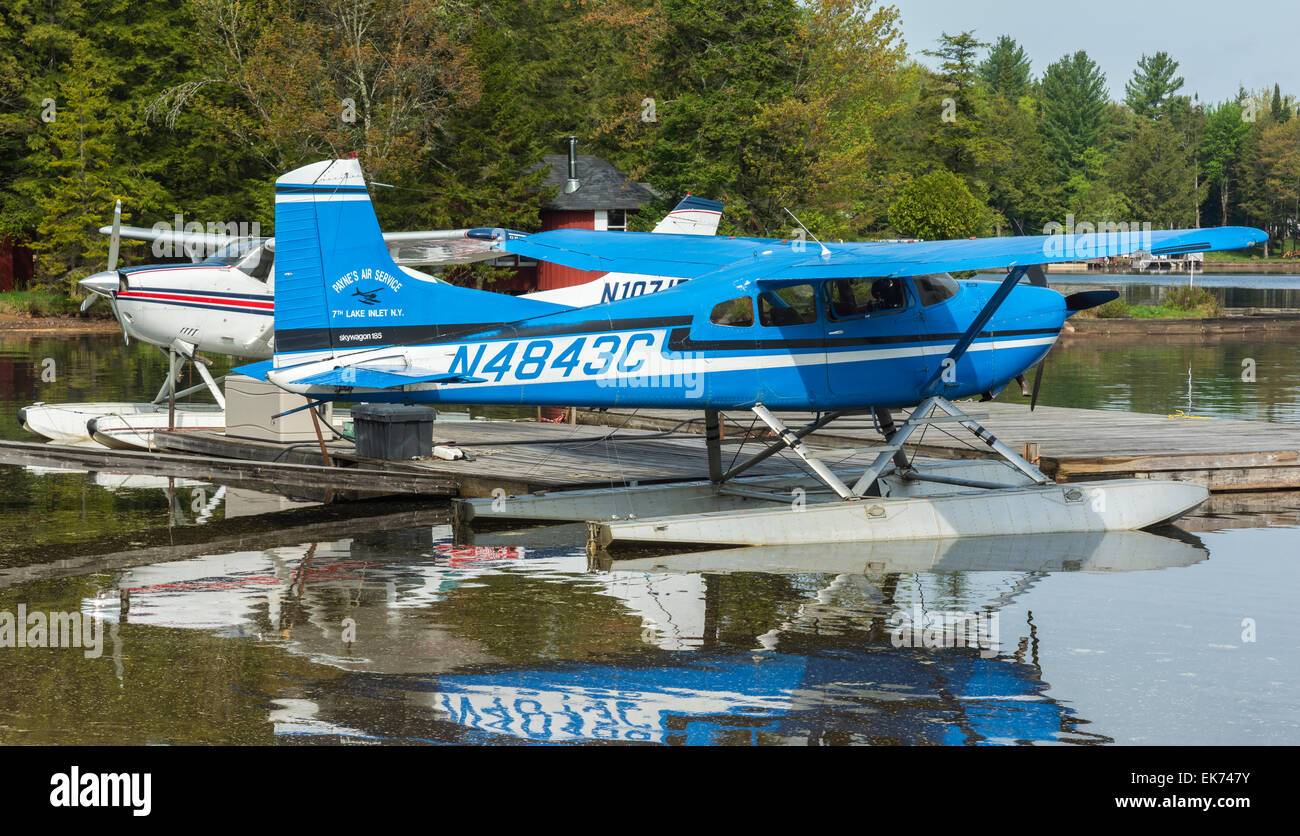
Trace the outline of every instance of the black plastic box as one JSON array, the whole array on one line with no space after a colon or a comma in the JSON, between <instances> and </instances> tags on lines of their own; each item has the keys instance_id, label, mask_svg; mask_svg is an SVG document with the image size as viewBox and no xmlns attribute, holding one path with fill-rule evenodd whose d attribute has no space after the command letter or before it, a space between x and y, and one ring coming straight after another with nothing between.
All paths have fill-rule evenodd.
<instances>
[{"instance_id":1,"label":"black plastic box","mask_svg":"<svg viewBox=\"0 0 1300 836\"><path fill-rule=\"evenodd\" d=\"M436 418L436 410L429 407L374 403L355 405L350 412L353 420L356 452L358 456L390 460L401 460L430 456L432 452L433 425Z\"/></svg>"}]
</instances>

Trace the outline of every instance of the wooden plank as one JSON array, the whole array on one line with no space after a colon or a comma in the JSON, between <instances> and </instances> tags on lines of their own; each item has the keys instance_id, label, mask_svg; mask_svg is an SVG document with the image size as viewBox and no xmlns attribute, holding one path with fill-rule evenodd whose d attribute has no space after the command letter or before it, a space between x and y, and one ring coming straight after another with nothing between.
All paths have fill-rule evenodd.
<instances>
[{"instance_id":1,"label":"wooden plank","mask_svg":"<svg viewBox=\"0 0 1300 836\"><path fill-rule=\"evenodd\" d=\"M34 465L182 477L211 482L240 482L296 488L332 487L338 490L452 496L456 490L454 482L436 474L424 473L398 473L358 468L328 468L311 465L138 451L113 450L86 445L68 446L35 442L0 441L0 463Z\"/></svg>"}]
</instances>

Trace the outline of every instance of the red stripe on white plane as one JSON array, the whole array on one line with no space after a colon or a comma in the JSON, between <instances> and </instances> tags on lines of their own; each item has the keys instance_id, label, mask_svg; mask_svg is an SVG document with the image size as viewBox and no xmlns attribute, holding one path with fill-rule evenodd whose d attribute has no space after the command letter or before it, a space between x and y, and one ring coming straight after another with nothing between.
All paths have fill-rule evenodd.
<instances>
[{"instance_id":1,"label":"red stripe on white plane","mask_svg":"<svg viewBox=\"0 0 1300 836\"><path fill-rule=\"evenodd\" d=\"M138 291L127 291L118 293L118 298L132 299L133 298L221 305L269 311L274 309L274 301L261 301L223 297L217 297Z\"/></svg>"}]
</instances>

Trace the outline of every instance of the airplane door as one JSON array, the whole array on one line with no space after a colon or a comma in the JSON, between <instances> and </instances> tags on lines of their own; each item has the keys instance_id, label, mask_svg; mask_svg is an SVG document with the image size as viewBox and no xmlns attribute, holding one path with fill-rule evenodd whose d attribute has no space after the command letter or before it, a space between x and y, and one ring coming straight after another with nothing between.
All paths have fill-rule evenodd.
<instances>
[{"instance_id":1,"label":"airplane door","mask_svg":"<svg viewBox=\"0 0 1300 836\"><path fill-rule=\"evenodd\" d=\"M926 380L940 366L954 344L967 329L979 311L979 303L975 292L961 293L961 286L946 273L911 277L910 281L912 294L916 297L919 329L931 347L926 350L925 375ZM948 383L969 383L986 378L993 361L993 353L991 349L969 352L952 369Z\"/></svg>"},{"instance_id":2,"label":"airplane door","mask_svg":"<svg viewBox=\"0 0 1300 836\"><path fill-rule=\"evenodd\" d=\"M826 386L825 369L825 322L821 312L820 293L814 283L768 284L757 294L758 322L757 357L762 364L759 399L768 406L779 407L785 400L794 403L806 402L807 397L823 396Z\"/></svg>"},{"instance_id":3,"label":"airplane door","mask_svg":"<svg viewBox=\"0 0 1300 836\"><path fill-rule=\"evenodd\" d=\"M869 402L885 405L904 402L926 376L926 360L917 344L924 332L916 300L905 278L834 278L823 283L825 297L827 372L829 390L836 395L859 395Z\"/></svg>"}]
</instances>

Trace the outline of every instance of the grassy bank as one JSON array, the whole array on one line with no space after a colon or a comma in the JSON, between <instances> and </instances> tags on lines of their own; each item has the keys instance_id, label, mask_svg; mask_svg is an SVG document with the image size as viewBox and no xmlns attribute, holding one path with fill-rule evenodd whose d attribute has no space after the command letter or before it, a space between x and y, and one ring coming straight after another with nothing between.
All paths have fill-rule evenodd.
<instances>
[{"instance_id":1,"label":"grassy bank","mask_svg":"<svg viewBox=\"0 0 1300 836\"><path fill-rule=\"evenodd\" d=\"M79 302L56 292L45 290L25 290L0 293L0 312L17 316L28 316L36 318L46 318L77 315L79 308Z\"/></svg>"},{"instance_id":2,"label":"grassy bank","mask_svg":"<svg viewBox=\"0 0 1300 836\"><path fill-rule=\"evenodd\" d=\"M1096 308L1080 312L1077 316L1084 318L1113 319L1163 319L1186 318L1209 318L1223 316L1223 308L1213 293L1204 287L1177 287L1170 291L1161 305L1131 305L1118 298Z\"/></svg>"}]
</instances>

